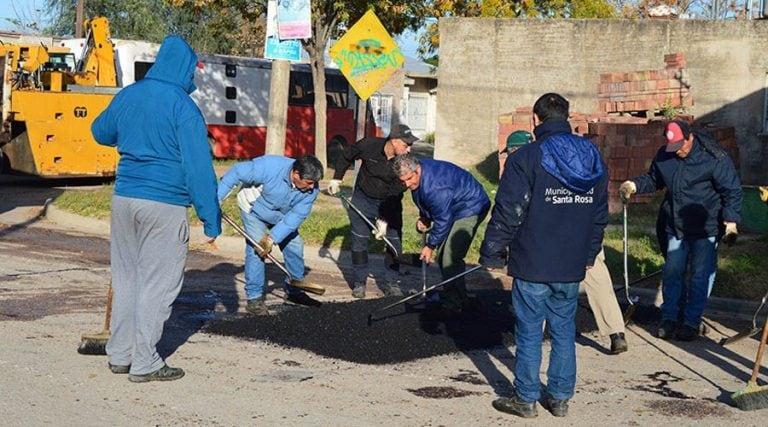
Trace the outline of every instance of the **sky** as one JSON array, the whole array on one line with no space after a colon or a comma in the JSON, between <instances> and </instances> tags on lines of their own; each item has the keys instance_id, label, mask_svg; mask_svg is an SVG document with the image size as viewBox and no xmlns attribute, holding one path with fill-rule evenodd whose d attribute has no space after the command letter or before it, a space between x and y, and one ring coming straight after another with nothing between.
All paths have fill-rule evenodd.
<instances>
[{"instance_id":1,"label":"sky","mask_svg":"<svg viewBox=\"0 0 768 427\"><path fill-rule=\"evenodd\" d=\"M35 11L42 10L45 2L45 0L0 0L0 29L7 30L19 30L6 20L20 18L27 22L31 22L40 18L40 13Z\"/></svg>"}]
</instances>

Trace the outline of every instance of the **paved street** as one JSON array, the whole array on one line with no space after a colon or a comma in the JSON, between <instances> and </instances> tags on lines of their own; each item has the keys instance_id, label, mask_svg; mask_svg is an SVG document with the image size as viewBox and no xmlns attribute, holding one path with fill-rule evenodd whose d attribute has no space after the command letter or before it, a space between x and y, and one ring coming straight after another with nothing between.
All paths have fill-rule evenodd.
<instances>
[{"instance_id":1,"label":"paved street","mask_svg":"<svg viewBox=\"0 0 768 427\"><path fill-rule=\"evenodd\" d=\"M319 356L304 350L201 333L203 322L242 314L242 242L234 238L221 239L218 250L192 251L185 284L161 345L170 365L185 368L187 377L171 383L134 384L108 371L104 356L81 356L76 351L82 333L98 332L103 326L109 273L107 226L101 222L71 218L58 212L41 218L43 200L62 191L34 180L8 180L6 176L0 180L0 366L2 370L0 416L4 425L356 425L506 425L521 420L495 411L490 404L497 394L508 393L514 359L514 346L452 354L391 365L364 365ZM710 336L692 343L664 342L652 337L654 309L645 306L628 329L629 353L611 357L590 322L585 322L576 346L579 368L577 388L568 419L556 419L540 407L536 424L547 425L761 425L766 412L746 413L731 406L729 395L746 385L758 344L754 338L724 348L717 341L750 325L751 317L730 313L708 313ZM344 275L348 271L347 255L308 247L308 278L329 288L323 300L349 301ZM483 278L471 281L474 289L494 286L509 289L509 278ZM268 303L276 310L297 309L283 306L281 289L272 287ZM590 318L584 300L580 305L580 318ZM268 271L272 281L279 280L277 269ZM418 282L416 269L405 279Z\"/></svg>"}]
</instances>

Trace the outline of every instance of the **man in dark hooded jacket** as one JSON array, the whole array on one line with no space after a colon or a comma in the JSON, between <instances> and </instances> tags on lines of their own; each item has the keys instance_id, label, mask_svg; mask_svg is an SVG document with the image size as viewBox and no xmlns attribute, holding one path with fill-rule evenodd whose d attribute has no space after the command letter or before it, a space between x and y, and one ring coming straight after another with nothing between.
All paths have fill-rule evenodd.
<instances>
[{"instance_id":1,"label":"man in dark hooded jacket","mask_svg":"<svg viewBox=\"0 0 768 427\"><path fill-rule=\"evenodd\" d=\"M480 251L480 263L489 268L500 268L507 262L509 275L514 277L512 300L516 318L515 332L516 356L514 385L516 393L510 398L499 398L492 403L497 410L527 418L537 416L536 403L541 397L540 371L544 320L548 324L552 343L544 405L554 416L566 416L569 402L574 393L576 374L575 341L575 317L579 286L601 249L604 230L608 220L607 177L606 168L596 147L588 140L571 133L568 101L558 94L548 93L539 98L533 106L536 141L524 146L507 159L496 197L492 214Z\"/></svg>"},{"instance_id":2,"label":"man in dark hooded jacket","mask_svg":"<svg viewBox=\"0 0 768 427\"><path fill-rule=\"evenodd\" d=\"M121 90L92 124L92 134L99 144L116 147L120 155L111 209L111 270L114 295L110 338L106 347L111 371L117 374L128 374L131 382L166 381L183 378L184 370L167 366L155 347L162 336L164 323L170 316L172 303L180 292L188 250L189 234L187 207L192 205L203 223L208 242L212 242L221 232L221 212L217 198L217 186L203 116L189 95L195 90L193 80L198 58L187 43L175 36L169 36L162 43L155 62L144 79Z\"/></svg>"},{"instance_id":3,"label":"man in dark hooded jacket","mask_svg":"<svg viewBox=\"0 0 768 427\"><path fill-rule=\"evenodd\" d=\"M701 318L714 282L717 265L718 238L722 237L724 242L733 244L737 236L743 196L739 179L731 159L710 135L703 131L692 131L686 122L674 120L666 124L664 135L667 143L659 149L647 173L622 183L620 192L625 201L635 193L648 193L666 188L657 223L657 231L665 261L662 272L662 319L657 331L658 338L669 339L674 335L678 340L691 341L698 337ZM689 275L688 286L684 283Z\"/></svg>"}]
</instances>

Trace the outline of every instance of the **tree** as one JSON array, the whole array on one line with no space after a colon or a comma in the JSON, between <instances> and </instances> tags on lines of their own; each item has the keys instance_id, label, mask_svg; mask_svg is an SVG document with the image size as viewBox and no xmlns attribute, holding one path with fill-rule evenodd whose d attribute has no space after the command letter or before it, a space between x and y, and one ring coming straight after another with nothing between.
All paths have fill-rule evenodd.
<instances>
[{"instance_id":1,"label":"tree","mask_svg":"<svg viewBox=\"0 0 768 427\"><path fill-rule=\"evenodd\" d=\"M373 10L391 35L400 34L408 28L415 29L421 25L426 9L424 1L395 0L311 0L312 37L301 41L302 46L309 56L314 88L315 136L315 154L322 163L327 165L327 147L326 134L327 106L325 86L325 53L330 41L342 35L344 31L360 18L367 10ZM225 6L237 8L248 21L263 20L266 14L267 0L170 0L174 6L200 6L221 7Z\"/></svg>"}]
</instances>

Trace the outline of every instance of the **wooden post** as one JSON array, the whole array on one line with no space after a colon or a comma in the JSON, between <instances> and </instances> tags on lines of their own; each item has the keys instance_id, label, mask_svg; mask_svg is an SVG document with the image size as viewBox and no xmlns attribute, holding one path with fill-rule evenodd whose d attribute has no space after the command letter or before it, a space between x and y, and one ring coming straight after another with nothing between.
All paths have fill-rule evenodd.
<instances>
[{"instance_id":1,"label":"wooden post","mask_svg":"<svg viewBox=\"0 0 768 427\"><path fill-rule=\"evenodd\" d=\"M285 147L287 124L287 112L289 88L290 68L290 62L285 60L273 60L270 77L269 111L268 115L267 132L265 152L269 154L285 155Z\"/></svg>"}]
</instances>

